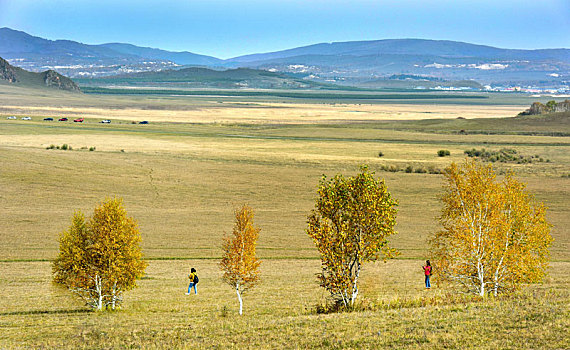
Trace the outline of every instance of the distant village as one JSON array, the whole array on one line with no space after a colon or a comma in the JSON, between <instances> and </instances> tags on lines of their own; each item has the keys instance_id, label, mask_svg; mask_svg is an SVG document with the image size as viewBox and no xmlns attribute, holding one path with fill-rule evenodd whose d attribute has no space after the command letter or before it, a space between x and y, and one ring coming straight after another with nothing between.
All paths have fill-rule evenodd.
<instances>
[{"instance_id":1,"label":"distant village","mask_svg":"<svg viewBox=\"0 0 570 350\"><path fill-rule=\"evenodd\" d=\"M558 88L546 87L525 86L495 85L484 85L484 91L512 92L520 92L536 94L548 94L559 95L570 94L570 85L564 85Z\"/></svg>"}]
</instances>

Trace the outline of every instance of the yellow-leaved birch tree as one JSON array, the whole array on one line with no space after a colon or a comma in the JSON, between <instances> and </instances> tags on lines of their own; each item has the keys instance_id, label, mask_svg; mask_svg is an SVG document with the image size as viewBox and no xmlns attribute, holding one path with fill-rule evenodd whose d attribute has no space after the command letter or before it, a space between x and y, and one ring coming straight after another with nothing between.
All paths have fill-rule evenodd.
<instances>
[{"instance_id":1,"label":"yellow-leaved birch tree","mask_svg":"<svg viewBox=\"0 0 570 350\"><path fill-rule=\"evenodd\" d=\"M328 290L337 305L346 308L352 307L358 295L358 282L363 262L378 260L381 255L384 260L397 254L395 250L389 247L387 238L394 233L397 201L391 197L383 180L376 180L367 167L362 167L358 176L346 178L339 174L330 180L325 177L320 181L315 208L309 216L307 233L313 240L320 254L322 271L318 276L321 286Z\"/></svg>"},{"instance_id":2,"label":"yellow-leaved birch tree","mask_svg":"<svg viewBox=\"0 0 570 350\"><path fill-rule=\"evenodd\" d=\"M254 213L252 208L247 205L244 205L235 210L235 224L231 235L225 236L222 248L223 252L222 258L219 266L223 273L223 280L235 289L239 303L239 314L242 315L243 309L243 302L242 295L248 290L252 288L260 282L259 267L261 262L256 256L256 247L260 229L253 225Z\"/></svg>"},{"instance_id":3,"label":"yellow-leaved birch tree","mask_svg":"<svg viewBox=\"0 0 570 350\"><path fill-rule=\"evenodd\" d=\"M142 252L140 246L141 238L137 223L133 218L128 216L121 199L108 199L95 208L93 216L87 220L81 212L75 212L70 229L60 234L60 249L59 254L52 264L53 278L54 283L66 287L85 300L86 304L95 310L100 310L104 307L114 309L122 302L124 292L136 287L136 280L143 276L147 263L142 260Z\"/></svg>"},{"instance_id":4,"label":"yellow-leaved birch tree","mask_svg":"<svg viewBox=\"0 0 570 350\"><path fill-rule=\"evenodd\" d=\"M445 180L442 198L443 206L439 221L443 228L434 234L430 241L435 263L435 273L444 280L455 281L468 291L482 296L491 292L495 295L501 292L512 291L518 288L521 283L540 282L545 276L549 258L549 248L553 240L550 234L551 225L546 221L546 208L544 204L535 202L534 198L525 188L525 184L515 180L512 174L507 174L503 181L498 181L491 165L484 165L474 160L466 160L461 166L453 163L444 171Z\"/></svg>"}]
</instances>

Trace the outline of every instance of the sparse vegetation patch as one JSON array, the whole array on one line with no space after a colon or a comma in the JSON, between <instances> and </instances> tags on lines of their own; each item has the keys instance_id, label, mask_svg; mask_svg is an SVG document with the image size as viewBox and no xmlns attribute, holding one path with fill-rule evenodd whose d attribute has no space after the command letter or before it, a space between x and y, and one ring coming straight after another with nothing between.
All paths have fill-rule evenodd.
<instances>
[{"instance_id":1,"label":"sparse vegetation patch","mask_svg":"<svg viewBox=\"0 0 570 350\"><path fill-rule=\"evenodd\" d=\"M450 155L450 151L448 150L439 150L437 153L438 156L441 157L449 156Z\"/></svg>"},{"instance_id":2,"label":"sparse vegetation patch","mask_svg":"<svg viewBox=\"0 0 570 350\"><path fill-rule=\"evenodd\" d=\"M545 160L545 159L538 155L529 156L520 154L517 150L510 148L503 148L499 150L486 150L485 148L477 149L474 148L470 150L465 150L464 153L469 157L478 158L484 161L491 162L511 163L524 164L536 162L550 162L549 158Z\"/></svg>"}]
</instances>

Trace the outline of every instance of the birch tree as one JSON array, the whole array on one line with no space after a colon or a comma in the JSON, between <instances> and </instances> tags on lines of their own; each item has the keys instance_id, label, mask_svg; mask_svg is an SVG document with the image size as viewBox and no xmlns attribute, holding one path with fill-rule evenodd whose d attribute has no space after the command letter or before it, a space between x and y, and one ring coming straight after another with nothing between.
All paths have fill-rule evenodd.
<instances>
[{"instance_id":1,"label":"birch tree","mask_svg":"<svg viewBox=\"0 0 570 350\"><path fill-rule=\"evenodd\" d=\"M239 303L239 314L242 315L243 309L243 301L242 297L244 293L259 283L259 267L261 262L256 258L256 247L260 229L253 225L254 213L252 208L246 205L244 205L235 211L235 224L232 233L224 237L223 248L223 255L219 266L223 273L223 280L235 289Z\"/></svg>"},{"instance_id":2,"label":"birch tree","mask_svg":"<svg viewBox=\"0 0 570 350\"><path fill-rule=\"evenodd\" d=\"M387 238L394 233L397 201L391 197L383 180L376 180L365 166L357 176L346 178L341 175L337 175L329 181L324 175L318 188L315 208L308 217L308 228L306 232L313 240L320 254L322 270L318 275L321 286L330 292L331 296L336 303L346 308L352 307L359 293L358 283L362 266L365 262L377 260L381 257L385 260L397 254L395 250L389 247Z\"/></svg>"},{"instance_id":3,"label":"birch tree","mask_svg":"<svg viewBox=\"0 0 570 350\"><path fill-rule=\"evenodd\" d=\"M140 246L141 238L136 221L132 218L128 217L121 199L108 199L95 208L93 216L88 219L79 211L74 214L70 228L62 233L59 240L60 246L59 254L52 264L53 280L57 285L64 286L83 299L89 307L99 311L105 308L115 309L123 301L123 292L130 290L136 286L136 280L143 276L147 263L142 258L142 254Z\"/></svg>"},{"instance_id":4,"label":"birch tree","mask_svg":"<svg viewBox=\"0 0 570 350\"><path fill-rule=\"evenodd\" d=\"M546 206L542 203L537 203L527 190L525 184L515 180L512 174L508 174L503 181L498 181L491 165L483 165L476 161L466 161L461 166L453 163L444 171L445 181L442 198L443 206L441 215L439 219L442 229L434 234L430 241L437 268L435 270L442 279L453 281L464 287L466 291L482 296L516 290L523 283L539 282L544 278L548 266L549 250L552 240L550 233L550 225L546 219Z\"/></svg>"}]
</instances>

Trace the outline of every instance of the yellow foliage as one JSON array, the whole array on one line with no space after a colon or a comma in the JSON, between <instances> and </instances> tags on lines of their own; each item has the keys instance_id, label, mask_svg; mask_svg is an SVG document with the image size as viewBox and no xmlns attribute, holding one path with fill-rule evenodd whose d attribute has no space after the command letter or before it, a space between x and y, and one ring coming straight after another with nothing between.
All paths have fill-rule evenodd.
<instances>
[{"instance_id":1,"label":"yellow foliage","mask_svg":"<svg viewBox=\"0 0 570 350\"><path fill-rule=\"evenodd\" d=\"M60 253L53 263L52 268L55 283L66 287L81 296L92 308L101 309L103 305L115 308L122 300L122 293L136 287L136 280L142 276L147 265L142 259L142 252L140 246L141 238L137 223L132 217L128 217L121 200L116 198L107 200L95 208L93 216L86 220L84 215L80 212L75 213L69 230L64 232L60 236Z\"/></svg>"},{"instance_id":2,"label":"yellow foliage","mask_svg":"<svg viewBox=\"0 0 570 350\"><path fill-rule=\"evenodd\" d=\"M337 303L341 303L346 307L352 306L358 294L358 279L362 264L367 261L378 260L382 254L384 260L395 255L396 251L388 246L387 236L397 233L394 231L397 201L392 198L383 180L377 182L367 168L363 167L361 173L354 177L345 178L341 175L337 175L329 181L324 176L319 186L315 208L309 216L307 233L313 240L319 251L321 258L322 272L318 276L321 286L328 290Z\"/></svg>"},{"instance_id":3,"label":"yellow foliage","mask_svg":"<svg viewBox=\"0 0 570 350\"><path fill-rule=\"evenodd\" d=\"M223 273L223 280L235 289L240 303L240 314L242 314L242 300L241 295L246 291L254 287L259 281L259 268L261 261L256 258L256 247L260 229L254 226L253 222L254 216L253 209L245 204L235 211L235 224L231 235L224 236L223 251L223 255L219 266Z\"/></svg>"},{"instance_id":4,"label":"yellow foliage","mask_svg":"<svg viewBox=\"0 0 570 350\"><path fill-rule=\"evenodd\" d=\"M514 179L512 174L508 174L502 182L497 181L492 166L466 160L461 166L453 163L444 172L445 179L444 192L441 198L444 205L439 220L443 228L430 240L436 262L434 272L444 279L455 281L462 285L472 292L482 296L491 291L495 294L502 291L513 291L522 283L540 282L544 277L548 266L549 250L552 240L550 233L550 225L546 219L546 208L543 203L535 203L533 196L526 190L524 184Z\"/></svg>"}]
</instances>

